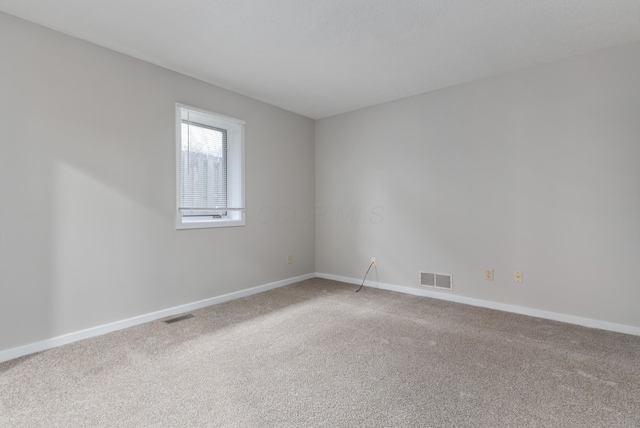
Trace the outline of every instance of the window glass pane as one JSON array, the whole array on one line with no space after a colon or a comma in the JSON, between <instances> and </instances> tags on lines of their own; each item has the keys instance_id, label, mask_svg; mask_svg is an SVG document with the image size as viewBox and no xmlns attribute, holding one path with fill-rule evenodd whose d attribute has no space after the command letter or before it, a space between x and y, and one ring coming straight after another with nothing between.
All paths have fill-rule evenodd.
<instances>
[{"instance_id":1,"label":"window glass pane","mask_svg":"<svg viewBox=\"0 0 640 428\"><path fill-rule=\"evenodd\" d=\"M181 189L182 198L181 207L196 208L196 210L186 210L181 213L185 216L206 215L227 215L224 211L214 210L227 206L227 134L226 130L183 121L181 127L181 174L182 178Z\"/></svg>"}]
</instances>

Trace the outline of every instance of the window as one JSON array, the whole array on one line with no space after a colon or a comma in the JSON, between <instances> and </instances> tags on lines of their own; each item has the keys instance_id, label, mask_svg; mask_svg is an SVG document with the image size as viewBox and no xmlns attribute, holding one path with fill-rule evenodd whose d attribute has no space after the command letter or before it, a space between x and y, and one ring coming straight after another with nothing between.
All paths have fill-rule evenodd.
<instances>
[{"instance_id":1,"label":"window","mask_svg":"<svg viewBox=\"0 0 640 428\"><path fill-rule=\"evenodd\" d=\"M223 116L176 103L176 133L177 181L177 202L176 229L239 226L245 225L244 189L244 121Z\"/></svg>"}]
</instances>

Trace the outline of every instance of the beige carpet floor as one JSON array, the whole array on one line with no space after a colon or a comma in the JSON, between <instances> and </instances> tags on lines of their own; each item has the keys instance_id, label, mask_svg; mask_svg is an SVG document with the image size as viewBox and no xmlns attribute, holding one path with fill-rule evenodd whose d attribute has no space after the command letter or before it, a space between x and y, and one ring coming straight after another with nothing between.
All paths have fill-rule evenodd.
<instances>
[{"instance_id":1,"label":"beige carpet floor","mask_svg":"<svg viewBox=\"0 0 640 428\"><path fill-rule=\"evenodd\" d=\"M0 426L5 427L472 427L640 427L640 338L437 300L366 288L356 295L354 286L318 278L249 297L196 311L193 318L170 325L157 321L0 364Z\"/></svg>"}]
</instances>

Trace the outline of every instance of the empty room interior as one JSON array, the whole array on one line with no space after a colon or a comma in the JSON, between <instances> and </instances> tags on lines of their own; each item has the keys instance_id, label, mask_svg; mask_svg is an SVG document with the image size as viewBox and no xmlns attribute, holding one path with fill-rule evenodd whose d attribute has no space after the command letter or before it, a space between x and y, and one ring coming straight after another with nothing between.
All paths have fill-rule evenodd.
<instances>
[{"instance_id":1,"label":"empty room interior","mask_svg":"<svg viewBox=\"0 0 640 428\"><path fill-rule=\"evenodd\" d=\"M275 426L521 426L640 427L640 227L640 2L636 0L480 1L402 1L334 0L93 2L0 0L0 427Z\"/></svg>"}]
</instances>

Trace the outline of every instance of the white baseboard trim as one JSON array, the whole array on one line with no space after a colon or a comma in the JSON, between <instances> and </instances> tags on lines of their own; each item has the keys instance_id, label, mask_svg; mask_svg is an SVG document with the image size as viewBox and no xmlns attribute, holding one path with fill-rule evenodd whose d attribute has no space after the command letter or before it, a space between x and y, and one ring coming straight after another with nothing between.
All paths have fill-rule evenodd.
<instances>
[{"instance_id":1,"label":"white baseboard trim","mask_svg":"<svg viewBox=\"0 0 640 428\"><path fill-rule=\"evenodd\" d=\"M154 312L94 327L6 350L0 351L0 363L23 356L93 337L163 318L241 298L316 277L359 285L363 282L358 279L322 273L314 273L286 279L223 295ZM369 287L438 299L546 319L632 335L640 336L640 327L631 326L519 306L467 297L448 293L378 282L367 280L364 285Z\"/></svg>"},{"instance_id":2,"label":"white baseboard trim","mask_svg":"<svg viewBox=\"0 0 640 428\"><path fill-rule=\"evenodd\" d=\"M74 332L37 342L5 350L0 351L0 363L23 356L60 346L81 340L105 334L163 318L237 299L295 283L304 280L314 278L316 274L312 273L266 284L243 290L158 311Z\"/></svg>"},{"instance_id":3,"label":"white baseboard trim","mask_svg":"<svg viewBox=\"0 0 640 428\"><path fill-rule=\"evenodd\" d=\"M414 295L427 297L492 309L562 322L621 333L640 336L640 327L631 326L575 316L508 304L478 299L442 292L383 283L367 280L364 284L365 286ZM322 273L316 273L316 277L338 281L353 284L360 285L362 280L358 279Z\"/></svg>"}]
</instances>

